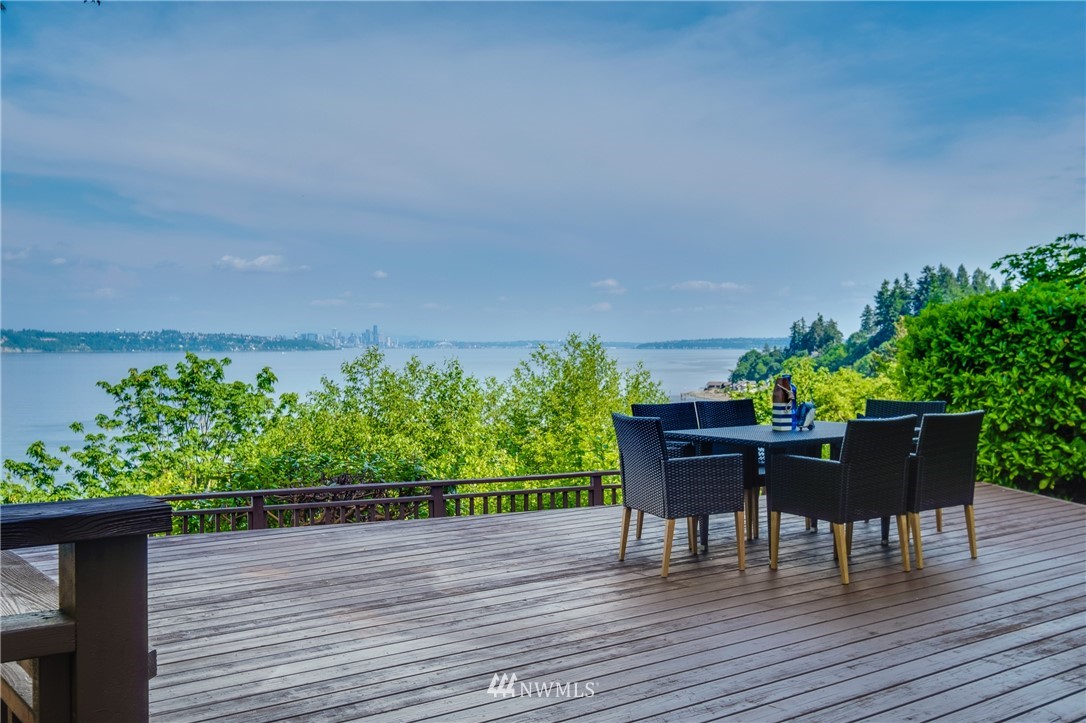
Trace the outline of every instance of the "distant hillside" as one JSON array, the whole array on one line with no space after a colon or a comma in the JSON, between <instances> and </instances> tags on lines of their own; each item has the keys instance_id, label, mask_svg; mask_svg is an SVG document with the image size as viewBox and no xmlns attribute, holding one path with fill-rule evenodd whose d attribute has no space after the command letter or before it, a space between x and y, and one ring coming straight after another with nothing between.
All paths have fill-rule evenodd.
<instances>
[{"instance_id":1,"label":"distant hillside","mask_svg":"<svg viewBox=\"0 0 1086 723\"><path fill-rule=\"evenodd\" d=\"M216 352L320 350L334 348L326 342L279 337L267 337L239 334L181 332L173 330L131 332L52 332L28 329L21 330L1 329L0 334L0 350L6 353L63 352Z\"/></svg>"},{"instance_id":2,"label":"distant hillside","mask_svg":"<svg viewBox=\"0 0 1086 723\"><path fill-rule=\"evenodd\" d=\"M334 349L336 345L332 341L237 334L186 332L173 330L124 332L60 332L31 329L1 329L0 334L0 351L8 353L139 352L179 352L303 351ZM605 346L611 348L656 349L745 349L788 346L788 338L749 338L741 337L647 342L606 342ZM446 340L438 341L413 339L399 344L402 348L416 349L440 347L463 348L535 348L541 344L556 345L561 341L528 340L477 342Z\"/></svg>"},{"instance_id":3,"label":"distant hillside","mask_svg":"<svg viewBox=\"0 0 1086 723\"><path fill-rule=\"evenodd\" d=\"M790 341L787 337L779 338L752 338L740 337L738 338L719 338L652 342L639 344L634 348L643 349L749 349L753 348L760 349L766 346L773 347L786 347Z\"/></svg>"}]
</instances>

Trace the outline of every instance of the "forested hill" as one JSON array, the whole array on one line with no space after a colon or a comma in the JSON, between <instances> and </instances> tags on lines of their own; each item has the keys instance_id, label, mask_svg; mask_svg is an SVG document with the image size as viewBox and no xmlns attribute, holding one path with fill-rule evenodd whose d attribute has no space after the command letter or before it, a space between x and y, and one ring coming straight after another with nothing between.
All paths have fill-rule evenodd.
<instances>
[{"instance_id":1,"label":"forested hill","mask_svg":"<svg viewBox=\"0 0 1086 723\"><path fill-rule=\"evenodd\" d=\"M277 351L312 350L329 349L333 346L327 342L279 337L268 337L240 334L182 332L173 330L130 332L53 332L38 330L23 330L1 329L0 350L6 353L13 352L176 352L181 351L202 352Z\"/></svg>"},{"instance_id":2,"label":"forested hill","mask_svg":"<svg viewBox=\"0 0 1086 723\"><path fill-rule=\"evenodd\" d=\"M678 340L643 343L635 346L639 349L748 349L768 347L785 347L789 342L789 338L741 338L719 338L684 340Z\"/></svg>"}]
</instances>

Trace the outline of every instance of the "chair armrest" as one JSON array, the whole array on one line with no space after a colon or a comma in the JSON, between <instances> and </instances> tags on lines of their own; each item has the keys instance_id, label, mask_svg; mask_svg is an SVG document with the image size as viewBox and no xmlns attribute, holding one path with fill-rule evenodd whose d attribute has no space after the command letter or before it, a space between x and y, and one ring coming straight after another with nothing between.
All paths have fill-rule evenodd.
<instances>
[{"instance_id":1,"label":"chair armrest","mask_svg":"<svg viewBox=\"0 0 1086 723\"><path fill-rule=\"evenodd\" d=\"M725 454L667 459L665 466L665 507L668 517L673 518L741 511L744 505L743 462L741 454Z\"/></svg>"},{"instance_id":2,"label":"chair armrest","mask_svg":"<svg viewBox=\"0 0 1086 723\"><path fill-rule=\"evenodd\" d=\"M769 510L833 521L840 517L841 506L843 465L840 461L793 455L778 455L773 457L767 481L768 505Z\"/></svg>"}]
</instances>

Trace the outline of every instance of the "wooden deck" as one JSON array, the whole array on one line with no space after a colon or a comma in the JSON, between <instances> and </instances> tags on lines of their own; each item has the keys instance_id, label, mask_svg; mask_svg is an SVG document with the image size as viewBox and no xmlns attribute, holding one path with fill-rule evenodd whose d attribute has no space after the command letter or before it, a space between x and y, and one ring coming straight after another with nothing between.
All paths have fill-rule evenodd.
<instances>
[{"instance_id":1,"label":"wooden deck","mask_svg":"<svg viewBox=\"0 0 1086 723\"><path fill-rule=\"evenodd\" d=\"M158 676L151 681L151 708L154 721L417 721L556 721L591 715L591 720L906 721L942 718L954 721L1065 721L1086 719L1086 507L981 484L976 505L980 558L970 560L961 510L945 512L944 532L935 533L933 513L924 515L925 569L902 572L897 547L881 548L877 520L857 525L848 588L839 584L828 530L807 534L799 518L784 517L779 571L769 571L764 512L761 539L748 544L746 572L737 572L731 516L712 519L709 556L692 557L679 536L669 579L659 577L663 522L649 517L641 542L632 541L625 563L617 562L619 507L152 539L150 543L150 639L158 654ZM488 694L494 675L516 675L515 695Z\"/></svg>"}]
</instances>

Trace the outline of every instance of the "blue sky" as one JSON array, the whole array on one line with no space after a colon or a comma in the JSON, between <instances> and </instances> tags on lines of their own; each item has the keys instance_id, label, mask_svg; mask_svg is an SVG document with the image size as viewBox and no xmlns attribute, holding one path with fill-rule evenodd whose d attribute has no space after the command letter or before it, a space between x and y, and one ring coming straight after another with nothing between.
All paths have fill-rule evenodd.
<instances>
[{"instance_id":1,"label":"blue sky","mask_svg":"<svg viewBox=\"0 0 1086 723\"><path fill-rule=\"evenodd\" d=\"M82 2L11 0L2 18L2 325L69 330L169 328L271 334L380 327L388 335L469 340L558 339L573 331L616 342L733 336L786 336L792 321L822 314L851 334L881 282L937 264L987 269L999 257L1086 227L1086 4L1069 2L987 3L520 3Z\"/></svg>"}]
</instances>

